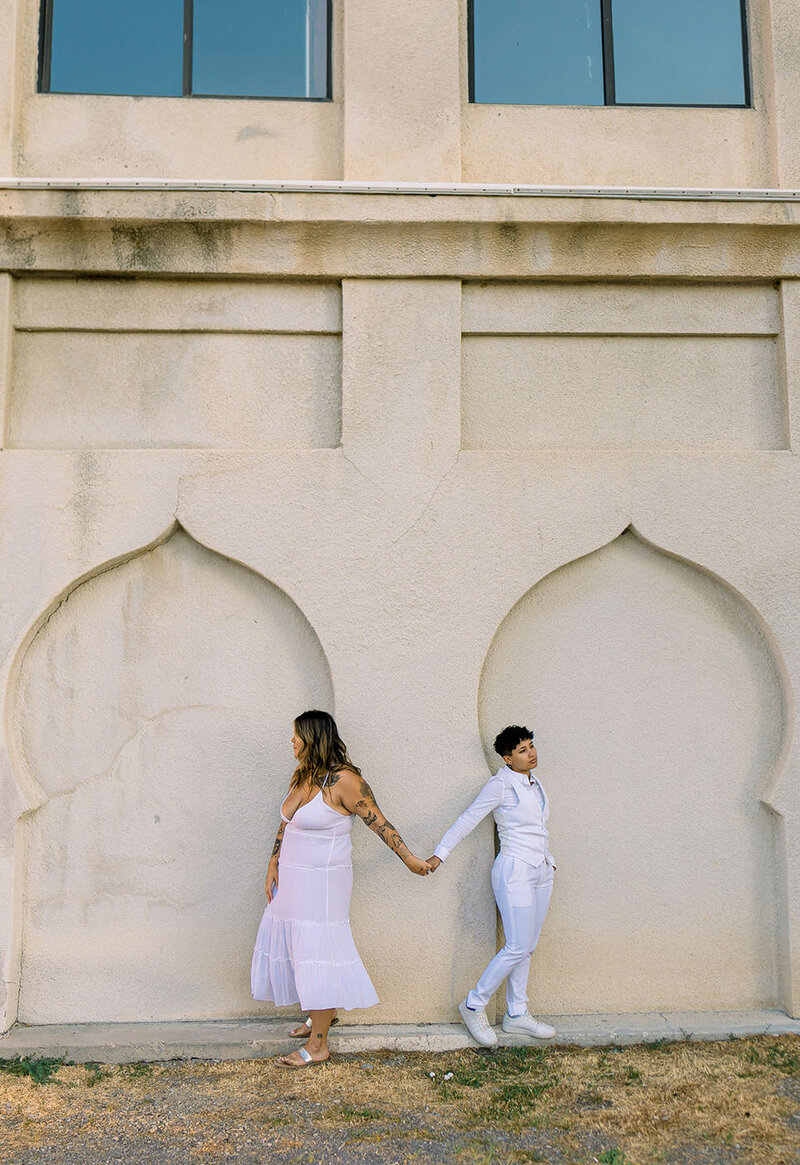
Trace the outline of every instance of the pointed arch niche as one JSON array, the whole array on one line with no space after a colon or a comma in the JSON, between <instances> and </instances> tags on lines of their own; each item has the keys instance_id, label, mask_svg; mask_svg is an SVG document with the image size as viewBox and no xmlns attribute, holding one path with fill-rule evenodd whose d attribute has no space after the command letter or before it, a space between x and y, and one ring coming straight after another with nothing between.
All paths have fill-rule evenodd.
<instances>
[{"instance_id":1,"label":"pointed arch niche","mask_svg":"<svg viewBox=\"0 0 800 1165\"><path fill-rule=\"evenodd\" d=\"M551 799L551 845L558 867L553 902L533 968L530 1005L544 1013L743 1008L777 1004L780 995L776 817L760 797L781 750L786 718L781 668L760 618L736 592L712 575L641 540L630 528L608 545L553 572L523 596L501 624L487 654L480 683L479 720L487 756L499 725L525 722L536 728L540 775Z\"/></svg>"},{"instance_id":2,"label":"pointed arch niche","mask_svg":"<svg viewBox=\"0 0 800 1165\"><path fill-rule=\"evenodd\" d=\"M263 878L280 800L290 771L289 739L293 717L306 706L333 707L331 678L321 643L300 610L285 593L247 568L204 547L178 526L164 542L86 580L66 595L32 637L17 672L15 720L17 755L40 802L23 820L21 916L17 919L20 966L19 1019L29 1024L263 1014L249 993L249 959L263 904Z\"/></svg>"}]
</instances>

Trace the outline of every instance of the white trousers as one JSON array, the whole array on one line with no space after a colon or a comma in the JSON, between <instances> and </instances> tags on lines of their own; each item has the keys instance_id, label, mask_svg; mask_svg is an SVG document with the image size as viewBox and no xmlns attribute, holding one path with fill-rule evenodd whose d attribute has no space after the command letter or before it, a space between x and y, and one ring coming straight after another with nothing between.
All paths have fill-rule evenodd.
<instances>
[{"instance_id":1,"label":"white trousers","mask_svg":"<svg viewBox=\"0 0 800 1165\"><path fill-rule=\"evenodd\" d=\"M538 942L549 904L553 886L553 866L546 861L535 867L500 853L493 864L491 882L504 929L505 945L490 961L474 988L467 996L467 1006L471 1008L485 1007L505 978L507 1009L511 1017L526 1013L528 1000L527 989L531 956Z\"/></svg>"}]
</instances>

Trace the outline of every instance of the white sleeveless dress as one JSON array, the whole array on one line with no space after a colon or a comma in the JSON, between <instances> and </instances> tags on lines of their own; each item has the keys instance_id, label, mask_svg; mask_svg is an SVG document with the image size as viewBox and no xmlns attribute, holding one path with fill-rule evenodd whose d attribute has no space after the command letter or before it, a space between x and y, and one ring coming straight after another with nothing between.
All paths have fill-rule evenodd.
<instances>
[{"instance_id":1,"label":"white sleeveless dress","mask_svg":"<svg viewBox=\"0 0 800 1165\"><path fill-rule=\"evenodd\" d=\"M289 819L280 813L286 825L280 855L278 890L264 912L257 935L251 968L252 997L284 1006L299 1002L304 1011L337 1008L348 1010L373 1006L379 1000L354 944L349 921L349 907L352 887L351 838L353 815L342 815L325 802L321 790Z\"/></svg>"}]
</instances>

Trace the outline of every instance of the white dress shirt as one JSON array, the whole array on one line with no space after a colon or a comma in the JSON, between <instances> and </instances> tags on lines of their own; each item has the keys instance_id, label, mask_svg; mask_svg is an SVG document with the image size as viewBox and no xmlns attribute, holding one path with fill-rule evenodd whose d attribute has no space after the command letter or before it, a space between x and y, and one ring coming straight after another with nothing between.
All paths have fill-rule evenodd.
<instances>
[{"instance_id":1,"label":"white dress shirt","mask_svg":"<svg viewBox=\"0 0 800 1165\"><path fill-rule=\"evenodd\" d=\"M457 844L469 834L489 812L493 813L499 836L501 852L509 857L517 858L532 866L537 866L547 859L554 864L548 849L548 837L549 801L539 781L532 775L530 781L526 773L518 773L504 765L482 788L472 803L444 835L433 853L444 862Z\"/></svg>"}]
</instances>

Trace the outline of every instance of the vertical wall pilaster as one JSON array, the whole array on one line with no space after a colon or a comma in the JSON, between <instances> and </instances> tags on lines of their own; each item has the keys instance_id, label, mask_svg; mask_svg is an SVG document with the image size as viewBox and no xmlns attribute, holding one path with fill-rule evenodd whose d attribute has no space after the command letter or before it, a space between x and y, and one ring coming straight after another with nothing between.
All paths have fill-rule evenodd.
<instances>
[{"instance_id":1,"label":"vertical wall pilaster","mask_svg":"<svg viewBox=\"0 0 800 1165\"><path fill-rule=\"evenodd\" d=\"M782 374L787 431L788 447L796 452L800 450L800 280L783 280L780 285L781 309L780 361Z\"/></svg>"},{"instance_id":2,"label":"vertical wall pilaster","mask_svg":"<svg viewBox=\"0 0 800 1165\"><path fill-rule=\"evenodd\" d=\"M477 667L453 665L465 643L455 625L466 622L448 603L452 581L428 548L427 514L434 523L452 483L460 446L461 285L458 279L386 279L345 280L343 284L343 452L363 476L350 475L376 533L370 549L362 539L360 553L349 553L348 596L340 650L331 661L338 713L369 780L375 779L379 802L415 853L426 858L462 802L445 777L433 776L439 754L466 759L468 788L476 788L486 767L473 722ZM435 1022L450 1022L474 975L496 950L496 915L488 877L494 849L486 822L453 861L446 879L432 880L421 890L393 865L382 875L380 906L383 917L409 920L416 934L425 934L425 962L436 969L429 1014ZM386 1017L395 1022L419 1015L420 988L400 968L410 965L407 952L390 943L369 956ZM357 890L353 918L356 935L374 919L362 914ZM469 907L463 890L469 877Z\"/></svg>"},{"instance_id":3,"label":"vertical wall pilaster","mask_svg":"<svg viewBox=\"0 0 800 1165\"><path fill-rule=\"evenodd\" d=\"M778 952L778 957L781 1004L790 1016L800 1019L800 904L800 820L795 796L791 793L778 797L778 809L781 814L778 876L783 883L779 890L778 904L779 912L779 935L782 945ZM784 777L784 785L792 784L792 776L788 774Z\"/></svg>"},{"instance_id":4,"label":"vertical wall pilaster","mask_svg":"<svg viewBox=\"0 0 800 1165\"><path fill-rule=\"evenodd\" d=\"M13 172L12 143L13 139L15 89L16 85L17 35L17 0L0 0L0 174L8 176Z\"/></svg>"},{"instance_id":5,"label":"vertical wall pilaster","mask_svg":"<svg viewBox=\"0 0 800 1165\"><path fill-rule=\"evenodd\" d=\"M800 39L797 35L797 5L795 0L771 0L771 38L765 38L765 44L771 39L773 62L772 76L776 142L777 179L780 186L790 188L800 188L800 83Z\"/></svg>"},{"instance_id":6,"label":"vertical wall pilaster","mask_svg":"<svg viewBox=\"0 0 800 1165\"><path fill-rule=\"evenodd\" d=\"M7 405L10 389L12 329L11 310L12 278L8 274L0 273L0 450L5 445L6 417Z\"/></svg>"},{"instance_id":7,"label":"vertical wall pilaster","mask_svg":"<svg viewBox=\"0 0 800 1165\"><path fill-rule=\"evenodd\" d=\"M16 818L22 808L4 745L0 740L0 1034L16 1022L19 972L19 946L13 923L15 905L21 892L18 872L21 859L17 845ZM10 388L11 350L11 309L12 277L5 273L0 273L0 451L4 446L6 405ZM6 672L4 668L0 670L0 687L5 688ZM0 35L2 35L2 19L0 19ZM0 139L0 153L4 143Z\"/></svg>"},{"instance_id":8,"label":"vertical wall pilaster","mask_svg":"<svg viewBox=\"0 0 800 1165\"><path fill-rule=\"evenodd\" d=\"M357 180L416 181L457 181L460 177L460 76L459 3L455 0L429 0L424 4L400 4L387 0L348 0L344 20L344 179Z\"/></svg>"},{"instance_id":9,"label":"vertical wall pilaster","mask_svg":"<svg viewBox=\"0 0 800 1165\"><path fill-rule=\"evenodd\" d=\"M369 279L343 281L343 445L346 455L368 476L401 495L413 489L415 481L427 482L444 474L456 458L460 442L460 383L461 286L458 280Z\"/></svg>"}]
</instances>

